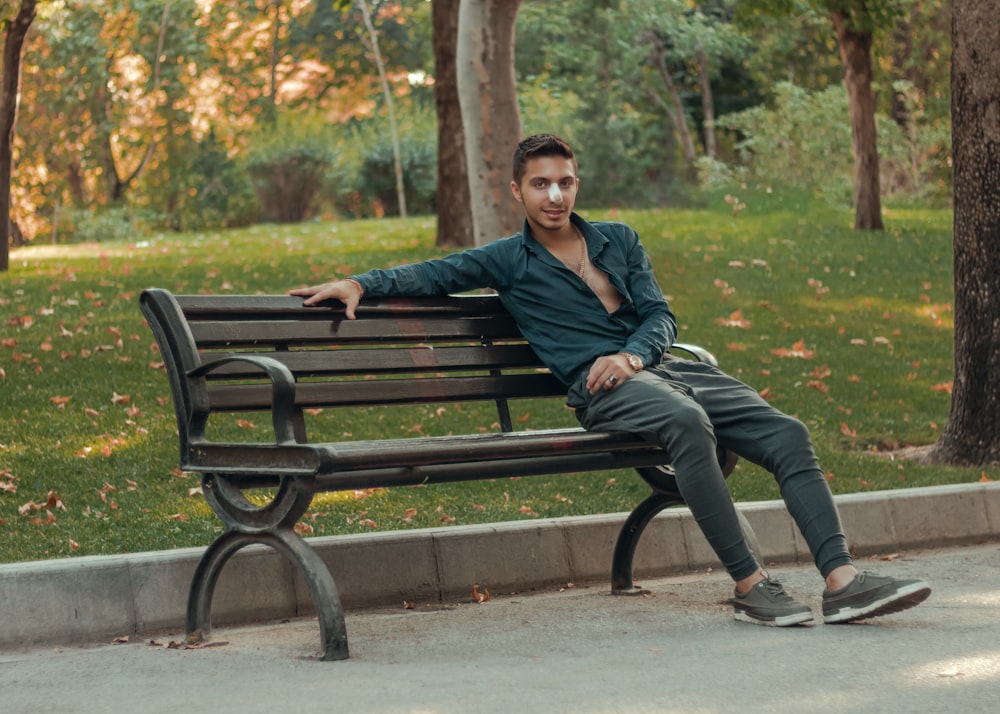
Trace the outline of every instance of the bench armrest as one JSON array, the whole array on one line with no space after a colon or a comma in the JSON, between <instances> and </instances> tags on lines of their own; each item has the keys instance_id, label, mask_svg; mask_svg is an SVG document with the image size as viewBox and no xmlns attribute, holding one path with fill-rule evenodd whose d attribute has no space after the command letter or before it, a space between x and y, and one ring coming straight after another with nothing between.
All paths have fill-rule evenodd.
<instances>
[{"instance_id":1,"label":"bench armrest","mask_svg":"<svg viewBox=\"0 0 1000 714\"><path fill-rule=\"evenodd\" d=\"M276 445L296 444L294 424L296 387L295 377L286 365L275 359L260 355L228 355L203 364L187 373L189 378L201 378L222 365L233 362L244 362L257 366L268 376L272 383L272 420Z\"/></svg>"},{"instance_id":2,"label":"bench armrest","mask_svg":"<svg viewBox=\"0 0 1000 714\"><path fill-rule=\"evenodd\" d=\"M704 348L697 345L686 343L674 343L670 349L677 349L685 352L694 357L695 361L706 363L715 367L719 367L716 357L711 352Z\"/></svg>"}]
</instances>

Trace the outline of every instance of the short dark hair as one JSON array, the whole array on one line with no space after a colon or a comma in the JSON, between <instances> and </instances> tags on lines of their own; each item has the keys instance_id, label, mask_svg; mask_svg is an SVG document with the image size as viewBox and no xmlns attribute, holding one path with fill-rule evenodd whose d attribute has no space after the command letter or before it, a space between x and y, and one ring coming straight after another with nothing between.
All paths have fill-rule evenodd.
<instances>
[{"instance_id":1,"label":"short dark hair","mask_svg":"<svg viewBox=\"0 0 1000 714\"><path fill-rule=\"evenodd\" d=\"M537 134L526 138L519 143L513 154L513 181L519 185L526 171L526 163L531 159L546 156L561 156L573 161L574 170L578 169L574 152L570 145L562 138L553 134Z\"/></svg>"}]
</instances>

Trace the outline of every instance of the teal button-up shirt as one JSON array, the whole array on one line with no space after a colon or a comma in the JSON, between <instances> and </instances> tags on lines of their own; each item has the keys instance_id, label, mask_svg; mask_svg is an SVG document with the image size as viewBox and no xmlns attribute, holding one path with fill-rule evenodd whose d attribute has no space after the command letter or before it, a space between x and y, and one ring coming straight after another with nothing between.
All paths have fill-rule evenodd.
<instances>
[{"instance_id":1,"label":"teal button-up shirt","mask_svg":"<svg viewBox=\"0 0 1000 714\"><path fill-rule=\"evenodd\" d=\"M532 236L526 220L521 233L444 257L389 269L378 269L350 277L360 283L367 297L428 296L458 293L480 288L493 288L538 356L567 387L599 356L621 352L636 354L646 365L657 364L677 336L676 320L653 274L652 266L636 232L626 224L614 222L589 223L573 213L572 220L582 231L591 261L608 275L611 283L624 297L621 307L609 314L595 293L576 274L553 256Z\"/></svg>"}]
</instances>

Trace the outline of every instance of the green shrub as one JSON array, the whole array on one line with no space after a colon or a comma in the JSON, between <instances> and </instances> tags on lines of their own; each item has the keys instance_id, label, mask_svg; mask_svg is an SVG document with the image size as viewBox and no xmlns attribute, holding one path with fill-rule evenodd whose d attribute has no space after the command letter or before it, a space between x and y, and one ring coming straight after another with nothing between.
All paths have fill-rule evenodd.
<instances>
[{"instance_id":1,"label":"green shrub","mask_svg":"<svg viewBox=\"0 0 1000 714\"><path fill-rule=\"evenodd\" d=\"M335 157L327 173L324 200L337 214L355 217L367 217L399 214L392 141L387 118L376 117L363 120L352 125L334 128L332 139ZM435 209L437 157L436 118L432 111L414 108L408 112L398 126L405 196L408 214L431 214Z\"/></svg>"},{"instance_id":2,"label":"green shrub","mask_svg":"<svg viewBox=\"0 0 1000 714\"><path fill-rule=\"evenodd\" d=\"M400 139L400 152L405 197L408 213L427 214L434 212L436 181L436 142L410 134ZM366 150L363 161L359 187L361 195L381 205L385 215L399 215L399 211L393 149L390 142L383 141Z\"/></svg>"},{"instance_id":3,"label":"green shrub","mask_svg":"<svg viewBox=\"0 0 1000 714\"><path fill-rule=\"evenodd\" d=\"M762 183L792 185L802 188L819 189L838 198L850 199L853 188L853 164L851 138L846 96L843 87L835 86L819 92L812 92L787 82L776 84L773 108L761 105L719 118L716 125L734 132L740 137L736 147L740 160L747 168L748 178Z\"/></svg>"},{"instance_id":4,"label":"green shrub","mask_svg":"<svg viewBox=\"0 0 1000 714\"><path fill-rule=\"evenodd\" d=\"M250 180L249 170L243 160L230 156L224 144L218 138L213 129L193 147L188 174L193 184L187 193L188 197L178 208L175 222L181 230L200 230L251 225L261 217L261 209Z\"/></svg>"},{"instance_id":5,"label":"green shrub","mask_svg":"<svg viewBox=\"0 0 1000 714\"><path fill-rule=\"evenodd\" d=\"M833 86L821 91L813 92L786 82L776 84L773 107L758 106L719 118L716 124L737 134L736 148L742 167L731 167L703 164L701 174L703 185L717 185L729 178L771 185L787 185L821 192L839 201L849 202L853 192L853 152L846 94L842 86ZM911 122L907 133L893 120L883 115L876 115L882 195L910 196L947 195L950 185L948 128L925 122L921 99L911 85L898 83L895 88L905 97Z\"/></svg>"},{"instance_id":6,"label":"green shrub","mask_svg":"<svg viewBox=\"0 0 1000 714\"><path fill-rule=\"evenodd\" d=\"M320 115L278 114L273 123L268 123L253 135L246 160L246 164L250 180L266 219L278 223L291 223L303 221L315 212L315 200L322 192L324 177L333 160L329 131L324 119Z\"/></svg>"},{"instance_id":7,"label":"green shrub","mask_svg":"<svg viewBox=\"0 0 1000 714\"><path fill-rule=\"evenodd\" d=\"M127 204L99 208L61 211L58 218L57 233L60 243L74 243L125 241L132 240L135 236L147 234L152 227L160 224L163 219L147 211L143 211Z\"/></svg>"}]
</instances>

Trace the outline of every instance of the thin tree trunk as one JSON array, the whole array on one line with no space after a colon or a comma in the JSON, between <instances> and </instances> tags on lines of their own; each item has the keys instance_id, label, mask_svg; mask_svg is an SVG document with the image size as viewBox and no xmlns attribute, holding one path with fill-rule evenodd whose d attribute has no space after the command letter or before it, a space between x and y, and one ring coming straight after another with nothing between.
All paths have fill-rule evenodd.
<instances>
[{"instance_id":1,"label":"thin tree trunk","mask_svg":"<svg viewBox=\"0 0 1000 714\"><path fill-rule=\"evenodd\" d=\"M407 218L407 212L403 172L399 139L392 95L385 70L385 64L381 54L378 38L371 18L366 0L359 0L360 5L374 58L378 71L387 108L390 125L390 131L394 157L394 165L399 215L403 218Z\"/></svg>"},{"instance_id":2,"label":"thin tree trunk","mask_svg":"<svg viewBox=\"0 0 1000 714\"><path fill-rule=\"evenodd\" d=\"M466 154L476 246L519 231L522 221L521 209L509 189L511 175L510 158L522 135L514 71L514 44L515 22L521 0L461 0L457 49L457 83L466 142Z\"/></svg>"},{"instance_id":3,"label":"thin tree trunk","mask_svg":"<svg viewBox=\"0 0 1000 714\"><path fill-rule=\"evenodd\" d=\"M272 112L276 111L277 103L277 67L279 60L278 46L280 31L281 0L275 0L272 4L274 8L274 16L272 30L269 75L269 79L270 103Z\"/></svg>"},{"instance_id":4,"label":"thin tree trunk","mask_svg":"<svg viewBox=\"0 0 1000 714\"><path fill-rule=\"evenodd\" d=\"M11 212L10 191L12 176L12 162L13 140L16 121L18 92L20 79L21 56L24 40L35 16L36 0L21 0L20 8L16 16L7 22L5 42L3 51L2 84L0 91L0 272L6 272L9 268L9 247L11 232Z\"/></svg>"},{"instance_id":5,"label":"thin tree trunk","mask_svg":"<svg viewBox=\"0 0 1000 714\"><path fill-rule=\"evenodd\" d=\"M954 178L954 300L955 372L950 413L946 426L929 457L934 461L968 465L1000 464L1000 24L996 23L995 4L990 0L953 0L951 102Z\"/></svg>"},{"instance_id":6,"label":"thin tree trunk","mask_svg":"<svg viewBox=\"0 0 1000 714\"><path fill-rule=\"evenodd\" d=\"M465 148L465 137L456 81L456 53L458 38L458 20L460 0L434 0L432 5L434 36L433 42L435 53L435 80L434 87L438 124L438 152L435 206L437 217L437 234L436 245L469 247L475 244Z\"/></svg>"},{"instance_id":7,"label":"thin tree trunk","mask_svg":"<svg viewBox=\"0 0 1000 714\"><path fill-rule=\"evenodd\" d=\"M858 22L843 11L835 10L831 14L837 37L847 92L854 158L855 174L854 183L855 229L882 230L884 226L881 213L879 163L875 117L875 104L872 86L873 69L872 64L872 31L854 29ZM857 6L856 13L868 13L861 1Z\"/></svg>"},{"instance_id":8,"label":"thin tree trunk","mask_svg":"<svg viewBox=\"0 0 1000 714\"><path fill-rule=\"evenodd\" d=\"M156 51L156 55L153 61L153 71L150 89L151 95L155 94L155 90L160 87L161 61L164 50L166 34L169 22L170 2L166 2L163 7ZM129 186L139 179L151 160L158 143L155 132L155 124L150 116L150 139L143 157L131 175L124 180L125 186Z\"/></svg>"},{"instance_id":9,"label":"thin tree trunk","mask_svg":"<svg viewBox=\"0 0 1000 714\"><path fill-rule=\"evenodd\" d=\"M670 71L667 65L663 49L658 38L650 37L649 42L654 62L668 93L670 100L670 106L660 99L661 106L664 106L677 134L686 165L689 178L694 178L696 171L695 166L697 155L692 135L688 123L681 96L671 76Z\"/></svg>"},{"instance_id":10,"label":"thin tree trunk","mask_svg":"<svg viewBox=\"0 0 1000 714\"><path fill-rule=\"evenodd\" d=\"M699 76L700 80L703 114L703 131L706 156L712 159L716 159L717 151L715 125L714 102L710 79L709 62L707 54L701 47L698 51L700 70Z\"/></svg>"}]
</instances>

